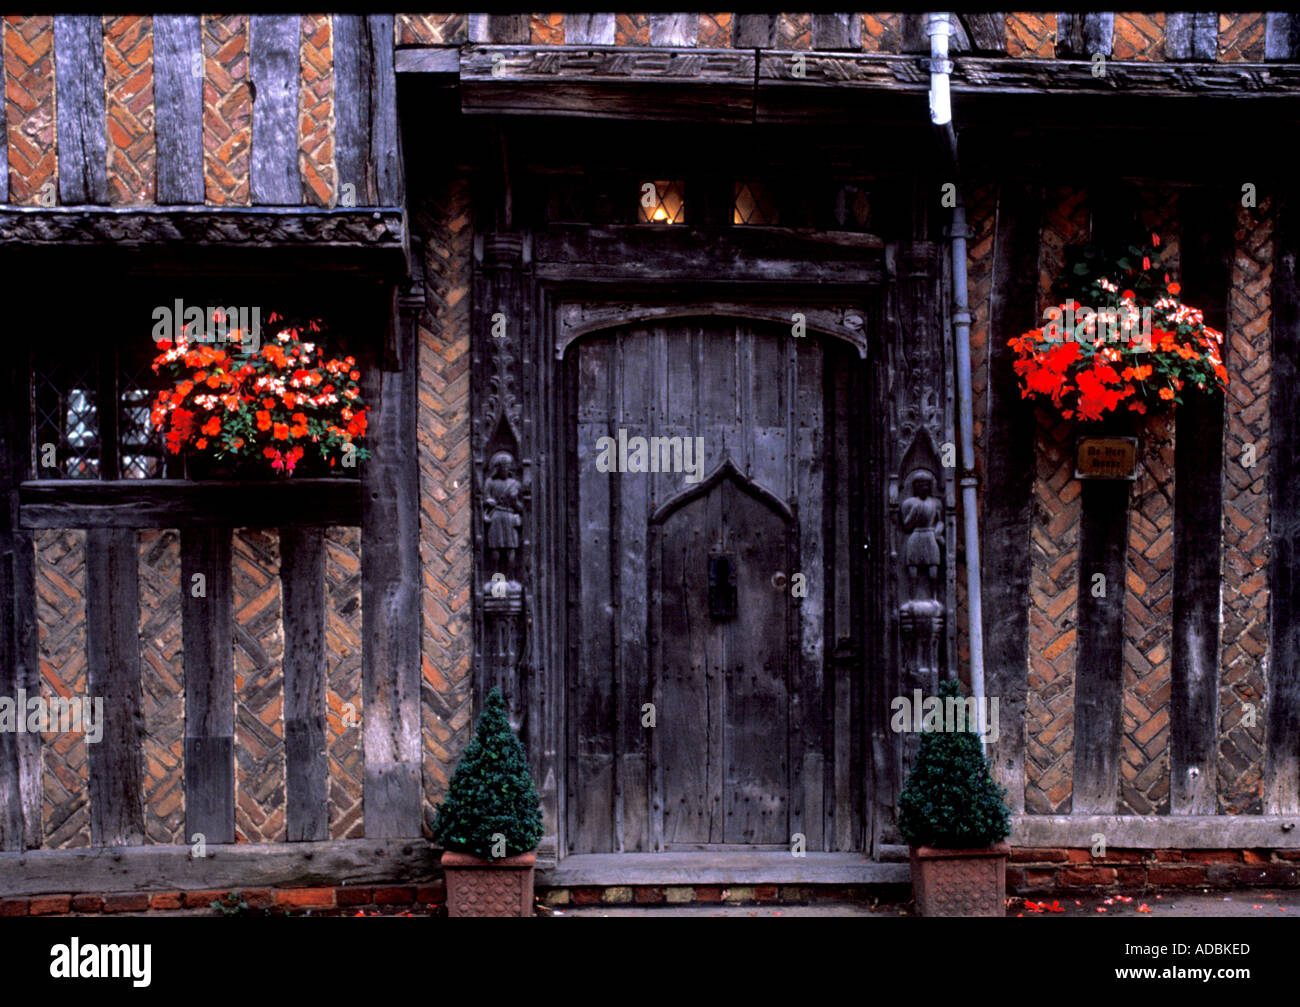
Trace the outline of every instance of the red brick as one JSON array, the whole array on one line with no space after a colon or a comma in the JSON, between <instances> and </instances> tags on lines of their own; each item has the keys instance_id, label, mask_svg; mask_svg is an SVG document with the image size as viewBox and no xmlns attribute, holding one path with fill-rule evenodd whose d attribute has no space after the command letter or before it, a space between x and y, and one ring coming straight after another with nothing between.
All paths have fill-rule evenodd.
<instances>
[{"instance_id":1,"label":"red brick","mask_svg":"<svg viewBox=\"0 0 1300 1007\"><path fill-rule=\"evenodd\" d=\"M160 893L154 893L150 898L150 909L178 909L182 907L183 901L182 893L178 892L164 892Z\"/></svg>"},{"instance_id":2,"label":"red brick","mask_svg":"<svg viewBox=\"0 0 1300 1007\"><path fill-rule=\"evenodd\" d=\"M649 886L636 886L634 889L634 898L636 903L643 904L656 904L664 902L665 896L662 888Z\"/></svg>"},{"instance_id":3,"label":"red brick","mask_svg":"<svg viewBox=\"0 0 1300 1007\"><path fill-rule=\"evenodd\" d=\"M1040 863L1065 861L1070 858L1066 849L1046 848L1015 848L1011 850L1010 863Z\"/></svg>"},{"instance_id":4,"label":"red brick","mask_svg":"<svg viewBox=\"0 0 1300 1007\"><path fill-rule=\"evenodd\" d=\"M1242 851L1242 856L1245 863L1250 864L1259 864L1271 862L1267 852L1247 849ZM1285 859L1300 859L1300 850L1294 851L1279 851L1279 855Z\"/></svg>"},{"instance_id":5,"label":"red brick","mask_svg":"<svg viewBox=\"0 0 1300 1007\"><path fill-rule=\"evenodd\" d=\"M377 904L389 905L396 904L406 904L415 901L415 888L407 886L375 887L373 900Z\"/></svg>"},{"instance_id":6,"label":"red brick","mask_svg":"<svg viewBox=\"0 0 1300 1007\"><path fill-rule=\"evenodd\" d=\"M25 916L28 912L28 900L24 899L0 899L0 917L8 917Z\"/></svg>"},{"instance_id":7,"label":"red brick","mask_svg":"<svg viewBox=\"0 0 1300 1007\"><path fill-rule=\"evenodd\" d=\"M1105 857L1101 858L1104 863L1112 863L1138 864L1143 862L1144 857L1142 851L1134 850L1107 850Z\"/></svg>"},{"instance_id":8,"label":"red brick","mask_svg":"<svg viewBox=\"0 0 1300 1007\"><path fill-rule=\"evenodd\" d=\"M1184 865L1182 866L1153 866L1148 869L1148 882L1153 885L1166 886L1189 886L1202 885L1206 883L1206 869L1204 865Z\"/></svg>"},{"instance_id":9,"label":"red brick","mask_svg":"<svg viewBox=\"0 0 1300 1007\"><path fill-rule=\"evenodd\" d=\"M1025 869L1024 876L1024 883L1027 889L1034 891L1044 891L1056 888L1058 871L1049 869Z\"/></svg>"},{"instance_id":10,"label":"red brick","mask_svg":"<svg viewBox=\"0 0 1300 1007\"><path fill-rule=\"evenodd\" d=\"M1024 868L1013 866L1008 866L1005 871L1006 883L1007 888L1013 890L1020 889L1024 884Z\"/></svg>"},{"instance_id":11,"label":"red brick","mask_svg":"<svg viewBox=\"0 0 1300 1007\"><path fill-rule=\"evenodd\" d=\"M1096 858L1092 857L1090 849L1069 849L1067 852L1069 862L1076 864L1092 864L1099 863L1101 858Z\"/></svg>"},{"instance_id":12,"label":"red brick","mask_svg":"<svg viewBox=\"0 0 1300 1007\"><path fill-rule=\"evenodd\" d=\"M1147 882L1147 868L1143 866L1121 866L1116 869L1118 883L1124 887L1137 886L1145 886Z\"/></svg>"},{"instance_id":13,"label":"red brick","mask_svg":"<svg viewBox=\"0 0 1300 1007\"><path fill-rule=\"evenodd\" d=\"M339 907L370 904L372 900L372 893L370 888L347 887L340 887L335 889L336 903Z\"/></svg>"},{"instance_id":14,"label":"red brick","mask_svg":"<svg viewBox=\"0 0 1300 1007\"><path fill-rule=\"evenodd\" d=\"M33 897L29 904L29 915L47 915L68 913L72 896L68 895Z\"/></svg>"},{"instance_id":15,"label":"red brick","mask_svg":"<svg viewBox=\"0 0 1300 1007\"><path fill-rule=\"evenodd\" d=\"M761 902L776 901L779 897L779 888L775 885L759 885L755 887L755 900Z\"/></svg>"},{"instance_id":16,"label":"red brick","mask_svg":"<svg viewBox=\"0 0 1300 1007\"><path fill-rule=\"evenodd\" d=\"M1185 853L1186 860L1197 863L1206 864L1237 863L1241 862L1241 856L1240 851L1228 850L1190 850Z\"/></svg>"},{"instance_id":17,"label":"red brick","mask_svg":"<svg viewBox=\"0 0 1300 1007\"><path fill-rule=\"evenodd\" d=\"M73 896L71 902L71 909L75 912L97 912L101 911L103 904L103 897L99 895L82 894Z\"/></svg>"},{"instance_id":18,"label":"red brick","mask_svg":"<svg viewBox=\"0 0 1300 1007\"><path fill-rule=\"evenodd\" d=\"M1300 861L1300 850L1278 850L1275 855L1281 860L1294 861ZM1264 862L1261 860L1252 860L1251 857L1255 855L1252 850L1243 851L1247 863L1255 863Z\"/></svg>"},{"instance_id":19,"label":"red brick","mask_svg":"<svg viewBox=\"0 0 1300 1007\"><path fill-rule=\"evenodd\" d=\"M443 881L430 884L418 886L416 890L416 901L422 904L443 903L446 899L446 889Z\"/></svg>"},{"instance_id":20,"label":"red brick","mask_svg":"<svg viewBox=\"0 0 1300 1007\"><path fill-rule=\"evenodd\" d=\"M145 893L120 893L104 895L103 911L107 913L120 912L144 912L149 908L149 895Z\"/></svg>"},{"instance_id":21,"label":"red brick","mask_svg":"<svg viewBox=\"0 0 1300 1007\"><path fill-rule=\"evenodd\" d=\"M259 909L266 909L276 904L276 893L270 889L250 889L242 891L242 900L248 904L250 908Z\"/></svg>"},{"instance_id":22,"label":"red brick","mask_svg":"<svg viewBox=\"0 0 1300 1007\"><path fill-rule=\"evenodd\" d=\"M1154 854L1156 862L1180 862L1184 860L1184 855L1182 850L1171 850L1155 850Z\"/></svg>"},{"instance_id":23,"label":"red brick","mask_svg":"<svg viewBox=\"0 0 1300 1007\"><path fill-rule=\"evenodd\" d=\"M222 891L212 890L183 892L183 903L186 908L208 908L212 902L221 900L226 893Z\"/></svg>"},{"instance_id":24,"label":"red brick","mask_svg":"<svg viewBox=\"0 0 1300 1007\"><path fill-rule=\"evenodd\" d=\"M719 886L695 886L695 899L697 902L712 903L722 902L722 888Z\"/></svg>"},{"instance_id":25,"label":"red brick","mask_svg":"<svg viewBox=\"0 0 1300 1007\"><path fill-rule=\"evenodd\" d=\"M600 903L601 899L601 889L597 887L576 887L571 890L571 899L574 904L579 905L595 905Z\"/></svg>"},{"instance_id":26,"label":"red brick","mask_svg":"<svg viewBox=\"0 0 1300 1007\"><path fill-rule=\"evenodd\" d=\"M1082 887L1107 886L1115 884L1117 877L1117 869L1102 867L1071 867L1061 871L1061 884L1070 887Z\"/></svg>"},{"instance_id":27,"label":"red brick","mask_svg":"<svg viewBox=\"0 0 1300 1007\"><path fill-rule=\"evenodd\" d=\"M335 906L333 888L308 888L282 889L275 892L275 905L287 908L331 908Z\"/></svg>"}]
</instances>

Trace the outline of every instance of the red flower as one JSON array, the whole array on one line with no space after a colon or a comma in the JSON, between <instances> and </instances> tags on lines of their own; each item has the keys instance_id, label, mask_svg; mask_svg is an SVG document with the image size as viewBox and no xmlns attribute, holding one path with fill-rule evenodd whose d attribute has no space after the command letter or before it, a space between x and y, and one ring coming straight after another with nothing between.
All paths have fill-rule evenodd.
<instances>
[{"instance_id":1,"label":"red flower","mask_svg":"<svg viewBox=\"0 0 1300 1007\"><path fill-rule=\"evenodd\" d=\"M209 436L215 436L219 434L221 430L221 424L220 419L216 416L212 416L202 428L202 433Z\"/></svg>"},{"instance_id":2,"label":"red flower","mask_svg":"<svg viewBox=\"0 0 1300 1007\"><path fill-rule=\"evenodd\" d=\"M289 439L289 429L288 425L275 422L272 435L274 439L283 440Z\"/></svg>"}]
</instances>

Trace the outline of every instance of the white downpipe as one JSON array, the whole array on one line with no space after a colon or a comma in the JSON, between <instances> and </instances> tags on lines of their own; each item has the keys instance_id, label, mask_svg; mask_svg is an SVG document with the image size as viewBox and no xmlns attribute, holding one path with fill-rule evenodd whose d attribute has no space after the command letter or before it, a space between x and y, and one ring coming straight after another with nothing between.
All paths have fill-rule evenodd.
<instances>
[{"instance_id":1,"label":"white downpipe","mask_svg":"<svg viewBox=\"0 0 1300 1007\"><path fill-rule=\"evenodd\" d=\"M970 347L970 315L967 285L967 224L959 185L956 178L951 180L957 189L950 229L957 382L961 461L961 491L966 559L968 628L970 653L971 690L983 719L985 693L982 628L981 561L977 513ZM931 64L929 102L932 123L942 132L952 155L951 166L956 167L956 139L951 116L949 42L953 27L948 13L930 13L926 21L931 48ZM986 724L982 723L980 738L983 747Z\"/></svg>"}]
</instances>

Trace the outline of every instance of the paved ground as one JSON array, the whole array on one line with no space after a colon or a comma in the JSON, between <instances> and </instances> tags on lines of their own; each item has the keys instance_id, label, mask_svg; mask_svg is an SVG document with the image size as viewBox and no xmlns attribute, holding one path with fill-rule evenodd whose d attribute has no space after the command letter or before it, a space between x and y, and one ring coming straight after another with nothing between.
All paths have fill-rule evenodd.
<instances>
[{"instance_id":1,"label":"paved ground","mask_svg":"<svg viewBox=\"0 0 1300 1007\"><path fill-rule=\"evenodd\" d=\"M1087 895L1009 900L1008 917L1088 916L1096 919L1121 916L1166 917L1210 917L1247 916L1300 919L1300 889L1252 889L1227 891L1220 890L1124 896ZM558 917L755 917L860 916L893 917L914 915L909 904L885 903L874 906L850 903L826 903L806 906L778 905L723 906L718 905L562 907L551 914Z\"/></svg>"}]
</instances>

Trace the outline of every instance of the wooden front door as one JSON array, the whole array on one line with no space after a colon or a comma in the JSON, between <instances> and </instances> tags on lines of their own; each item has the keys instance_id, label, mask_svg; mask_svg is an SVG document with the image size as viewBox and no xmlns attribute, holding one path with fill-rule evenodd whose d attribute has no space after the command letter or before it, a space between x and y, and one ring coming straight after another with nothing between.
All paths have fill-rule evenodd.
<instances>
[{"instance_id":1,"label":"wooden front door","mask_svg":"<svg viewBox=\"0 0 1300 1007\"><path fill-rule=\"evenodd\" d=\"M584 336L567 349L566 393L569 421L568 553L566 853L681 850L708 847L788 847L794 834L803 834L810 849L860 849L863 829L862 638L861 555L863 549L861 362L855 348L832 338L793 338L788 327L726 316L650 320Z\"/></svg>"}]
</instances>

